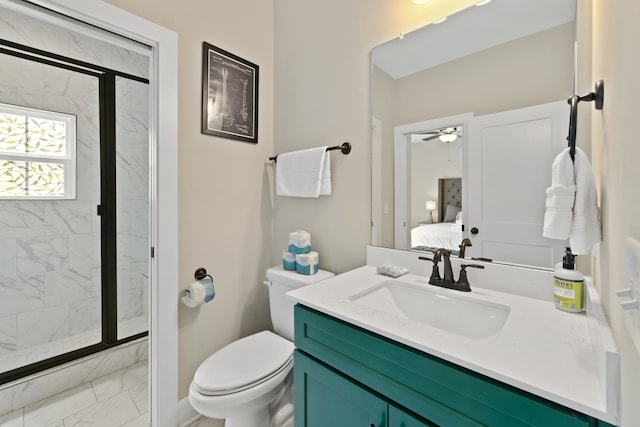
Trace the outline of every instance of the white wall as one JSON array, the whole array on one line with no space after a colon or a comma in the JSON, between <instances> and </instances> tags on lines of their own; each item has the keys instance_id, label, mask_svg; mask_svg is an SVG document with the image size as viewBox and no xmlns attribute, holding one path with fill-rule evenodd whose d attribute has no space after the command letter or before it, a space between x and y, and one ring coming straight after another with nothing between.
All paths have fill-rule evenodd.
<instances>
[{"instance_id":1,"label":"white wall","mask_svg":"<svg viewBox=\"0 0 640 427\"><path fill-rule=\"evenodd\" d=\"M605 97L603 111L596 111L591 105L579 106L592 111L592 160L602 202L603 240L596 261L597 281L604 301L610 324L621 353L622 399L622 426L640 426L640 407L637 400L640 395L640 357L624 324L622 311L614 292L624 287L623 243L627 236L640 240L640 202L636 196L640 182L640 170L637 163L640 158L640 149L637 124L639 110L637 95L640 91L640 59L637 42L640 38L640 2L620 0L582 0L593 7L591 22L585 22L586 27L593 26L593 38L578 40L584 44L593 46L593 67L590 71L593 81L585 83L580 89L580 94L591 92L595 80L603 79L605 83Z\"/></svg>"}]
</instances>

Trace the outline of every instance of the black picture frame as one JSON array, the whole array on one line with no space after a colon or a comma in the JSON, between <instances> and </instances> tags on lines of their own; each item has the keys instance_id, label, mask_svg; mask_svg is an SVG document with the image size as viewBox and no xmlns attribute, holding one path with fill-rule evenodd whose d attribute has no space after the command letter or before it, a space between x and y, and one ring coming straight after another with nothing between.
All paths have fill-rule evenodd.
<instances>
[{"instance_id":1,"label":"black picture frame","mask_svg":"<svg viewBox=\"0 0 640 427\"><path fill-rule=\"evenodd\" d=\"M258 98L259 66L253 63L208 43L203 41L202 98L202 133L252 143L258 143Z\"/></svg>"}]
</instances>

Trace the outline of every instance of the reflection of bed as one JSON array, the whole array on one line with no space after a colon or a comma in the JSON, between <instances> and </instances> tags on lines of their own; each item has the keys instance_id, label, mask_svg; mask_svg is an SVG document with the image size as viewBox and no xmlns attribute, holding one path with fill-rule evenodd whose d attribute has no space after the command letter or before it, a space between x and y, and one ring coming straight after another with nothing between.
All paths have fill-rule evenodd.
<instances>
[{"instance_id":1,"label":"reflection of bed","mask_svg":"<svg viewBox=\"0 0 640 427\"><path fill-rule=\"evenodd\" d=\"M436 223L434 224L421 224L411 230L411 247L415 249L427 250L440 248L444 248L453 250L457 250L462 240L462 232L461 227L456 227L455 223Z\"/></svg>"},{"instance_id":2,"label":"reflection of bed","mask_svg":"<svg viewBox=\"0 0 640 427\"><path fill-rule=\"evenodd\" d=\"M440 248L450 249L454 252L458 251L462 238L462 226L461 222L455 222L455 212L452 217L447 218L447 206L461 209L461 178L440 178L438 184L438 218L443 222L431 224L421 224L411 230L411 248L421 250L434 250Z\"/></svg>"}]
</instances>

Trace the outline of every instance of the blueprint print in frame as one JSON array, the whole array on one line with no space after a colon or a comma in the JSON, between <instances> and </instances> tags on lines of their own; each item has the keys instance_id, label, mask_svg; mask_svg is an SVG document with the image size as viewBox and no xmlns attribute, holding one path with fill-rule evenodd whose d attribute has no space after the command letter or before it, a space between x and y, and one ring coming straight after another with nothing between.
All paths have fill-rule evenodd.
<instances>
[{"instance_id":1,"label":"blueprint print in frame","mask_svg":"<svg viewBox=\"0 0 640 427\"><path fill-rule=\"evenodd\" d=\"M253 143L258 143L258 94L259 66L208 43L203 42L202 119L202 133Z\"/></svg>"}]
</instances>

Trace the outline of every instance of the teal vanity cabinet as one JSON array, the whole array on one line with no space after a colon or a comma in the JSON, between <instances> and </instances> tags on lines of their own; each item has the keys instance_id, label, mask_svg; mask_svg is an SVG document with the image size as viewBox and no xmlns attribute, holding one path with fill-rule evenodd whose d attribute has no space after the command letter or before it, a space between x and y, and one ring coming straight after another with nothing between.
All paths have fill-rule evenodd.
<instances>
[{"instance_id":1,"label":"teal vanity cabinet","mask_svg":"<svg viewBox=\"0 0 640 427\"><path fill-rule=\"evenodd\" d=\"M610 425L588 416L409 347L298 304L295 308L295 336L296 350L294 364L295 427L422 427L429 426L460 427L474 426L507 427L531 426L558 427L605 427Z\"/></svg>"}]
</instances>

